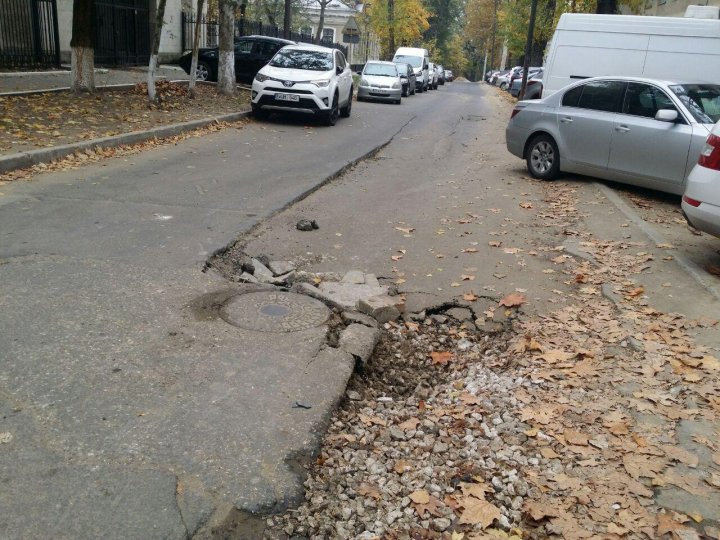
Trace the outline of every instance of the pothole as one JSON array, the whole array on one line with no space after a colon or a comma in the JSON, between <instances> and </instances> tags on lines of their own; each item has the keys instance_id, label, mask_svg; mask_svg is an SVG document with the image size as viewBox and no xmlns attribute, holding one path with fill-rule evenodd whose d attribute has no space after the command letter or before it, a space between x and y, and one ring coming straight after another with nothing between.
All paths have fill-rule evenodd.
<instances>
[{"instance_id":1,"label":"pothole","mask_svg":"<svg viewBox=\"0 0 720 540\"><path fill-rule=\"evenodd\" d=\"M220 311L221 316L227 323L240 328L257 331L283 333L301 331L320 326L326 322L330 315L330 310L321 302L310 297L288 292L276 291L260 291L233 296L222 307Z\"/></svg>"}]
</instances>

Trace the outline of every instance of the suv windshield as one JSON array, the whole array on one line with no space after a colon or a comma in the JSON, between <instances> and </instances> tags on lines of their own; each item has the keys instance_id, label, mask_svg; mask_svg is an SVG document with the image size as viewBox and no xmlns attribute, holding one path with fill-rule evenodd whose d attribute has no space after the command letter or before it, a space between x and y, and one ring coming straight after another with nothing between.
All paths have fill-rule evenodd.
<instances>
[{"instance_id":1,"label":"suv windshield","mask_svg":"<svg viewBox=\"0 0 720 540\"><path fill-rule=\"evenodd\" d=\"M276 67L316 71L328 71L333 69L333 61L332 54L320 51L305 50L297 49L285 49L278 52L269 63L270 66Z\"/></svg>"},{"instance_id":2,"label":"suv windshield","mask_svg":"<svg viewBox=\"0 0 720 540\"><path fill-rule=\"evenodd\" d=\"M366 75L383 76L398 77L398 70L396 66L392 65L373 63L368 63L365 67L364 72L362 72Z\"/></svg>"},{"instance_id":3,"label":"suv windshield","mask_svg":"<svg viewBox=\"0 0 720 540\"><path fill-rule=\"evenodd\" d=\"M402 55L396 55L393 60L394 62L405 63L411 64L414 68L418 68L422 66L422 57Z\"/></svg>"},{"instance_id":4,"label":"suv windshield","mask_svg":"<svg viewBox=\"0 0 720 540\"><path fill-rule=\"evenodd\" d=\"M689 111L697 122L705 124L714 124L720 120L720 85L704 84L684 84L682 85L671 85L670 88L676 95Z\"/></svg>"}]
</instances>

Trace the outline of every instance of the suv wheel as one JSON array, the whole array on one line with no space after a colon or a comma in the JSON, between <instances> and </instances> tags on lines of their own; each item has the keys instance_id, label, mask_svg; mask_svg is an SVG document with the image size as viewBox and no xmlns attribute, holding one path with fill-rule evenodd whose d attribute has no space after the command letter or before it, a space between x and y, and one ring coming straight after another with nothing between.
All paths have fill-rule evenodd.
<instances>
[{"instance_id":1,"label":"suv wheel","mask_svg":"<svg viewBox=\"0 0 720 540\"><path fill-rule=\"evenodd\" d=\"M546 134L539 134L532 139L528 146L526 154L526 161L528 170L533 177L542 180L553 180L558 176L560 168L560 157L557 145L553 138Z\"/></svg>"},{"instance_id":2,"label":"suv wheel","mask_svg":"<svg viewBox=\"0 0 720 540\"><path fill-rule=\"evenodd\" d=\"M212 81L212 70L209 64L203 61L198 61L196 68L196 81Z\"/></svg>"},{"instance_id":3,"label":"suv wheel","mask_svg":"<svg viewBox=\"0 0 720 540\"><path fill-rule=\"evenodd\" d=\"M348 101L346 105L340 110L340 116L346 118L350 116L352 107L353 93L353 89L351 85Z\"/></svg>"},{"instance_id":4,"label":"suv wheel","mask_svg":"<svg viewBox=\"0 0 720 540\"><path fill-rule=\"evenodd\" d=\"M338 97L337 93L333 96L333 100L331 108L325 112L324 124L328 126L334 126L336 123L339 116Z\"/></svg>"},{"instance_id":5,"label":"suv wheel","mask_svg":"<svg viewBox=\"0 0 720 540\"><path fill-rule=\"evenodd\" d=\"M269 115L269 112L264 110L259 106L254 104L253 104L251 105L252 109L252 113L255 118L260 120L267 119Z\"/></svg>"}]
</instances>

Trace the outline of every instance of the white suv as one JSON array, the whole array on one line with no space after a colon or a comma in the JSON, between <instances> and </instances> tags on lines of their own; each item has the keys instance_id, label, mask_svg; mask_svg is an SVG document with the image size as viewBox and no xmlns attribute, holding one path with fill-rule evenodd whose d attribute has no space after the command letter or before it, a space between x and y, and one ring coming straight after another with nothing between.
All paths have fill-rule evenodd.
<instances>
[{"instance_id":1,"label":"white suv","mask_svg":"<svg viewBox=\"0 0 720 540\"><path fill-rule=\"evenodd\" d=\"M275 111L314 114L322 119L326 125L332 126L336 123L338 116L349 117L352 108L353 84L352 73L342 52L329 48L312 45L303 44L285 46L256 75L252 85L251 103L253 114L260 119Z\"/></svg>"}]
</instances>

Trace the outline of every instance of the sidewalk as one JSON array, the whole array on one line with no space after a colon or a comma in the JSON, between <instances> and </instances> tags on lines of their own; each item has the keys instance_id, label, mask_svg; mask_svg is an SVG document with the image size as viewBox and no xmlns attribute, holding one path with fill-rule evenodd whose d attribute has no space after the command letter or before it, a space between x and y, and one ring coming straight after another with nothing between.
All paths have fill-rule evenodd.
<instances>
[{"instance_id":1,"label":"sidewalk","mask_svg":"<svg viewBox=\"0 0 720 540\"><path fill-rule=\"evenodd\" d=\"M188 96L186 85L169 81L188 78L178 66L161 66L157 86L158 103L149 105L145 90L130 85L146 82L146 68L135 68L123 70L96 70L96 86L106 88L93 94L76 95L66 90L69 83L69 72L35 72L0 74L0 91L11 89L15 94L0 95L0 173L0 181L25 177L32 173L23 169L56 160L77 152L88 153L77 158L82 162L112 155L116 147L174 136L219 122L232 122L246 117L250 109L248 91L241 89L232 97L219 96L211 83L197 85L197 97L193 100ZM97 153L98 147L104 149L102 156ZM50 92L33 92L38 89L46 89ZM71 159L67 166L78 165ZM110 89L107 85L121 85Z\"/></svg>"},{"instance_id":2,"label":"sidewalk","mask_svg":"<svg viewBox=\"0 0 720 540\"><path fill-rule=\"evenodd\" d=\"M66 88L70 87L70 75L69 66L65 66L67 70L32 72L0 72L0 93ZM146 67L137 67L118 69L95 68L95 86L103 86L119 84L134 84L147 81L147 71ZM160 65L158 72L158 79L179 80L188 80L188 75L177 65Z\"/></svg>"}]
</instances>

